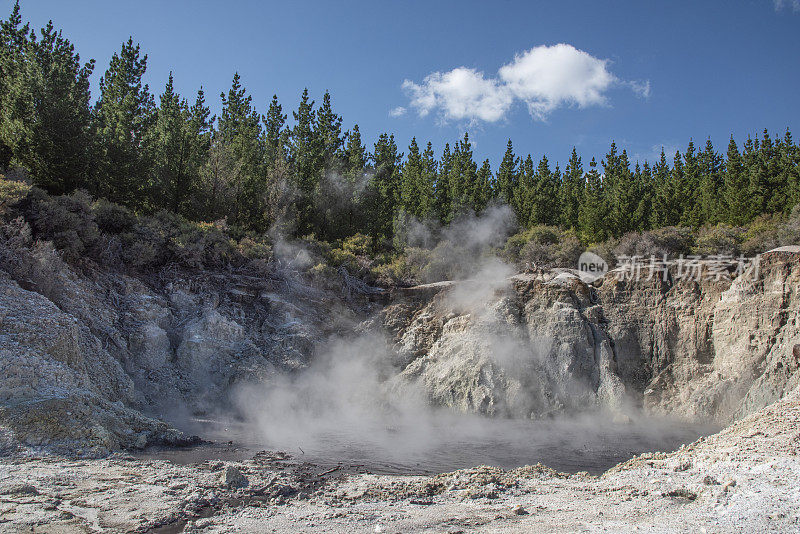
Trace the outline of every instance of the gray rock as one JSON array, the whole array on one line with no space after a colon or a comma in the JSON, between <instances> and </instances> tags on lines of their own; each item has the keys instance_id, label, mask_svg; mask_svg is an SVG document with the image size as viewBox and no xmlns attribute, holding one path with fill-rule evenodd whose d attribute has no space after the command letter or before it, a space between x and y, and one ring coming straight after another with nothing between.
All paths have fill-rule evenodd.
<instances>
[{"instance_id":1,"label":"gray rock","mask_svg":"<svg viewBox=\"0 0 800 534\"><path fill-rule=\"evenodd\" d=\"M232 465L227 465L223 473L221 479L224 485L231 488L242 488L248 485L248 480L241 472L238 468Z\"/></svg>"}]
</instances>

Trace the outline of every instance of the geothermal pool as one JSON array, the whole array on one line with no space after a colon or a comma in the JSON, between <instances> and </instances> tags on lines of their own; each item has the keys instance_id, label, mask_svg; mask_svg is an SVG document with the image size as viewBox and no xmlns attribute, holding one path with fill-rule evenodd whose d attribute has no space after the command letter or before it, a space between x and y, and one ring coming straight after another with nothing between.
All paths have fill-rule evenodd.
<instances>
[{"instance_id":1,"label":"geothermal pool","mask_svg":"<svg viewBox=\"0 0 800 534\"><path fill-rule=\"evenodd\" d=\"M473 416L448 416L414 425L366 429L358 425L321 428L316 432L258 428L244 422L207 419L195 419L183 425L185 429L205 439L208 443L184 449L149 448L136 456L163 459L182 464L216 460L246 460L263 450L287 452L296 461L327 467L340 465L345 469L382 474L432 474L483 465L489 465L508 469L530 464L541 463L559 471L572 473L582 471L599 474L619 463L644 452L661 451L668 452L718 430L716 426L642 417L622 422L597 414L575 418L533 421L488 418Z\"/></svg>"}]
</instances>

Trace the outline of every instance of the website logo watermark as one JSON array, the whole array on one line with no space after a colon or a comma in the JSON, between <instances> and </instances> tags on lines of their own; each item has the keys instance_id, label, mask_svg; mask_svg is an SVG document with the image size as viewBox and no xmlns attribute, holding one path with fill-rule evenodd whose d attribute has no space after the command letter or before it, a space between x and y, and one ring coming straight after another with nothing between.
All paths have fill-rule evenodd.
<instances>
[{"instance_id":1,"label":"website logo watermark","mask_svg":"<svg viewBox=\"0 0 800 534\"><path fill-rule=\"evenodd\" d=\"M754 281L758 278L760 266L760 254L752 257L725 255L711 255L707 256L693 255L670 258L665 254L660 257L654 256L621 255L616 257L616 268L610 271L610 275L617 280L661 279L662 281L687 279L693 281L717 281L738 278ZM587 251L579 257L578 268L584 280L591 282L605 276L609 271L607 263L597 254Z\"/></svg>"},{"instance_id":2,"label":"website logo watermark","mask_svg":"<svg viewBox=\"0 0 800 534\"><path fill-rule=\"evenodd\" d=\"M581 278L589 282L602 278L608 271L608 263L599 255L589 251L585 251L580 255L578 263L578 269L581 273Z\"/></svg>"}]
</instances>

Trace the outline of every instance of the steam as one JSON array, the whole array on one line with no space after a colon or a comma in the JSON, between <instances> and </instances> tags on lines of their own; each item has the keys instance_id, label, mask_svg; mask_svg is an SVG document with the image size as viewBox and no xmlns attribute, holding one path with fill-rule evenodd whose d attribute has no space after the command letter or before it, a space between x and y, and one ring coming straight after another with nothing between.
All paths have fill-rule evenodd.
<instances>
[{"instance_id":1,"label":"steam","mask_svg":"<svg viewBox=\"0 0 800 534\"><path fill-rule=\"evenodd\" d=\"M609 417L584 416L566 421L534 424L523 420L566 407L571 403L585 409L591 406L591 385L573 377L592 375L589 369L576 369L576 362L587 361L580 348L566 347L547 336L528 332L519 320L510 292L513 269L493 253L516 227L512 211L506 206L491 206L481 216L465 215L444 229L435 223L408 218L399 233L407 245L417 247L430 256L429 282L450 281L442 297L436 300L440 315L456 319L453 331L441 333L450 337L448 353L432 359L428 355L406 354L374 326L379 320L347 325L348 335L340 333L317 345L307 367L293 373L274 372L269 378L238 385L232 394L234 404L245 419L249 439L262 446L335 458L368 457L405 464L450 454L452 447L464 449L479 443L507 444L531 454L566 435L583 436L587 443L609 429ZM459 387L448 365L459 365L477 381L498 404L485 412L519 419L506 421L462 413L481 408L464 404L481 400L450 398L456 410L437 406L434 390L456 392ZM279 240L275 241L275 258L287 265L307 265L312 259L302 247ZM425 367L441 380L441 384L422 384L418 378ZM641 435L655 437L657 427L647 427ZM573 446L582 443L573 437Z\"/></svg>"},{"instance_id":2,"label":"steam","mask_svg":"<svg viewBox=\"0 0 800 534\"><path fill-rule=\"evenodd\" d=\"M403 367L398 365L397 350L382 332L352 324L350 336L337 335L318 345L307 367L296 373L286 374L276 373L266 380L240 385L233 393L234 403L257 434L256 439L275 447L309 450L330 448L335 443L352 445L375 451L388 458L399 458L428 451L443 439L452 439L455 428L465 430L465 417L450 410L434 407L421 384L397 378ZM444 228L432 222L409 218L401 232L409 242L426 247L440 276L456 273L459 282L448 296L448 306L481 314L494 293L508 286L513 269L492 254L492 249L502 244L515 226L513 211L506 206L491 206L481 215L465 215ZM312 261L302 246L276 238L274 250L276 259L282 264L300 267ZM507 347L519 348L519 343L496 339L496 348L505 355L513 353ZM472 420L469 431L472 436L483 427L479 418ZM345 182L342 201L350 196L352 183ZM339 183L335 176L330 175L329 184Z\"/></svg>"},{"instance_id":3,"label":"steam","mask_svg":"<svg viewBox=\"0 0 800 534\"><path fill-rule=\"evenodd\" d=\"M236 402L267 443L290 450L318 451L336 445L349 444L371 450L381 451L383 455L400 456L429 447L433 438L432 421L433 412L423 394L411 385L399 388L387 388L387 379L395 372L390 365L390 346L379 334L369 333L353 338L334 338L320 347L310 366L298 374L277 376L267 384L252 384L241 387L236 394Z\"/></svg>"}]
</instances>

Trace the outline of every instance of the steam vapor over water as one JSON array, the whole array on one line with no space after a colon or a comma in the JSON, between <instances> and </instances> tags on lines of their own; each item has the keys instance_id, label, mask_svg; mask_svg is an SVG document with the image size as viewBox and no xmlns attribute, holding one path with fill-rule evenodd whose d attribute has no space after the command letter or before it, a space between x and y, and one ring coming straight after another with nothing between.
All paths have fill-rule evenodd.
<instances>
[{"instance_id":1,"label":"steam vapor over water","mask_svg":"<svg viewBox=\"0 0 800 534\"><path fill-rule=\"evenodd\" d=\"M363 463L376 471L403 472L434 472L485 464L511 467L538 462L569 471L587 470L598 472L637 453L658 449L670 449L704 434L711 429L646 418L631 412L626 423L615 422L614 416L596 410L568 419L533 421L525 418L509 419L482 417L432 405L423 387L413 381L400 379L397 351L378 329L353 325L352 335L332 338L318 346L309 366L298 372L238 386L233 393L234 403L244 420L243 424L225 423L225 433L213 426L204 429L206 435L217 435L255 449L279 449L324 463L349 462ZM446 305L483 324L481 345L492 360L525 384L526 374L536 374L548 364L540 361L552 339L531 340L514 331L505 331L492 320L492 312L487 306L495 292L507 285L514 269L486 251L504 240L515 224L510 210L503 206L490 208L483 217L467 217L440 231L430 224L411 220L404 234L410 242L418 243L441 255L445 271L456 272L470 282L458 285L447 294ZM561 394L582 394L583 383L561 383ZM532 402L530 392L519 393L521 411ZM537 376L538 383L546 383L546 377Z\"/></svg>"}]
</instances>

